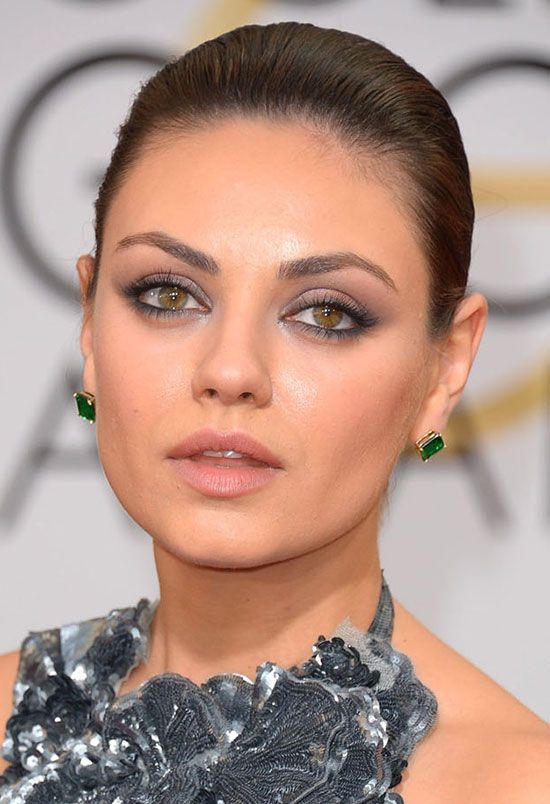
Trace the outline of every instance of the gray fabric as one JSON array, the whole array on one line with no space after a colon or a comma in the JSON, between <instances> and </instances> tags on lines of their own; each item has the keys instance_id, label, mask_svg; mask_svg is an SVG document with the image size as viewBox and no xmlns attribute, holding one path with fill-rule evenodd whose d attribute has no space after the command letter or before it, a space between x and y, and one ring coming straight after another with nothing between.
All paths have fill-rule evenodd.
<instances>
[{"instance_id":1,"label":"gray fabric","mask_svg":"<svg viewBox=\"0 0 550 804\"><path fill-rule=\"evenodd\" d=\"M390 591L383 576L376 614L366 633L345 619L329 640L320 635L307 662L287 669L267 661L258 666L255 680L231 672L212 677L199 686L177 673L158 674L124 696L116 696L123 679L148 656L150 627L158 601L140 600L136 606L113 610L105 616L28 635L24 641L14 692L12 717L8 720L2 754L11 764L0 779L0 804L187 804L283 804L351 804L361 802L400 804L403 798L390 789L397 786L410 754L436 723L437 703L434 694L417 679L410 659L391 647L394 612Z\"/></svg>"}]
</instances>

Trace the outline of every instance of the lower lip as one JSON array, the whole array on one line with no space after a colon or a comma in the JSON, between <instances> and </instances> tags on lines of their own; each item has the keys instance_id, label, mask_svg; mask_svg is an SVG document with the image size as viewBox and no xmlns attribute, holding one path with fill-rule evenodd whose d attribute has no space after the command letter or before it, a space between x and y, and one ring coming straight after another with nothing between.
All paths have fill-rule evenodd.
<instances>
[{"instance_id":1,"label":"lower lip","mask_svg":"<svg viewBox=\"0 0 550 804\"><path fill-rule=\"evenodd\" d=\"M191 487L205 495L215 497L236 497L262 488L272 480L280 470L272 466L260 467L248 466L244 465L223 467L210 463L197 461L189 459L170 459L179 476L183 478Z\"/></svg>"}]
</instances>

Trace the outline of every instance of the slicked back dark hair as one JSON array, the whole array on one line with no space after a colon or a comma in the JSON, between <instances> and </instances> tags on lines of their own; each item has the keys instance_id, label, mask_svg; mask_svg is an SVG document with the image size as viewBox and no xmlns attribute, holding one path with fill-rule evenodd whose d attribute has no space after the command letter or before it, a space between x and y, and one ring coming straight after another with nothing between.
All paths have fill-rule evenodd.
<instances>
[{"instance_id":1,"label":"slicked back dark hair","mask_svg":"<svg viewBox=\"0 0 550 804\"><path fill-rule=\"evenodd\" d=\"M96 264L86 301L91 301L95 295L105 220L111 203L129 170L147 148L164 136L193 131L221 120L250 117L292 122L305 121L337 137L353 155L383 166L405 204L429 268L428 335L437 338L447 333L458 304L467 291L474 212L468 164L457 122L443 96L427 79L404 60L380 44L353 33L292 21L263 25L247 24L204 42L167 63L141 87L118 134L118 139L96 200Z\"/></svg>"}]
</instances>

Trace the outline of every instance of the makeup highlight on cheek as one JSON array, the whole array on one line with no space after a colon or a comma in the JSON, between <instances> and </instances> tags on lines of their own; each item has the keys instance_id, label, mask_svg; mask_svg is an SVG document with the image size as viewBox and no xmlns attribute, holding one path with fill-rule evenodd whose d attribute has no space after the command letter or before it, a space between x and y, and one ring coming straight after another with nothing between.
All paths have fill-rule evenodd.
<instances>
[{"instance_id":1,"label":"makeup highlight on cheek","mask_svg":"<svg viewBox=\"0 0 550 804\"><path fill-rule=\"evenodd\" d=\"M305 414L309 411L313 410L319 398L319 387L314 375L304 371L298 371L285 365L279 376L279 380L274 388L274 403L281 402L279 389L284 389L284 399L281 403L285 404L284 400L292 399L292 406L295 411L301 415Z\"/></svg>"}]
</instances>

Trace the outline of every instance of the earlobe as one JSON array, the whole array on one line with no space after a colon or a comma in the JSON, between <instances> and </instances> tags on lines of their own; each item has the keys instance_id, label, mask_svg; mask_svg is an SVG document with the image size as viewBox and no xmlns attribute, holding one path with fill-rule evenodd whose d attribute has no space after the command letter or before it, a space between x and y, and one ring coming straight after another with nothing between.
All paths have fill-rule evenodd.
<instances>
[{"instance_id":1,"label":"earlobe","mask_svg":"<svg viewBox=\"0 0 550 804\"><path fill-rule=\"evenodd\" d=\"M414 428L410 434L409 439L413 443L430 431L443 432L447 425L452 408L451 399L448 386L443 382L438 382L425 400L420 413L415 422Z\"/></svg>"},{"instance_id":2,"label":"earlobe","mask_svg":"<svg viewBox=\"0 0 550 804\"><path fill-rule=\"evenodd\" d=\"M94 258L90 255L81 255L77 261L77 269L79 277L82 314L82 320L80 336L80 350L84 360L83 371L83 379L84 387L93 393L95 386L95 378L93 348L93 322L92 305L87 296L94 269Z\"/></svg>"},{"instance_id":3,"label":"earlobe","mask_svg":"<svg viewBox=\"0 0 550 804\"><path fill-rule=\"evenodd\" d=\"M410 436L413 442L427 430L442 431L447 425L451 414L460 399L479 347L487 319L488 305L484 296L476 292L465 297L457 309L451 330L442 348L438 350L440 355L435 382L425 399Z\"/></svg>"}]
</instances>

